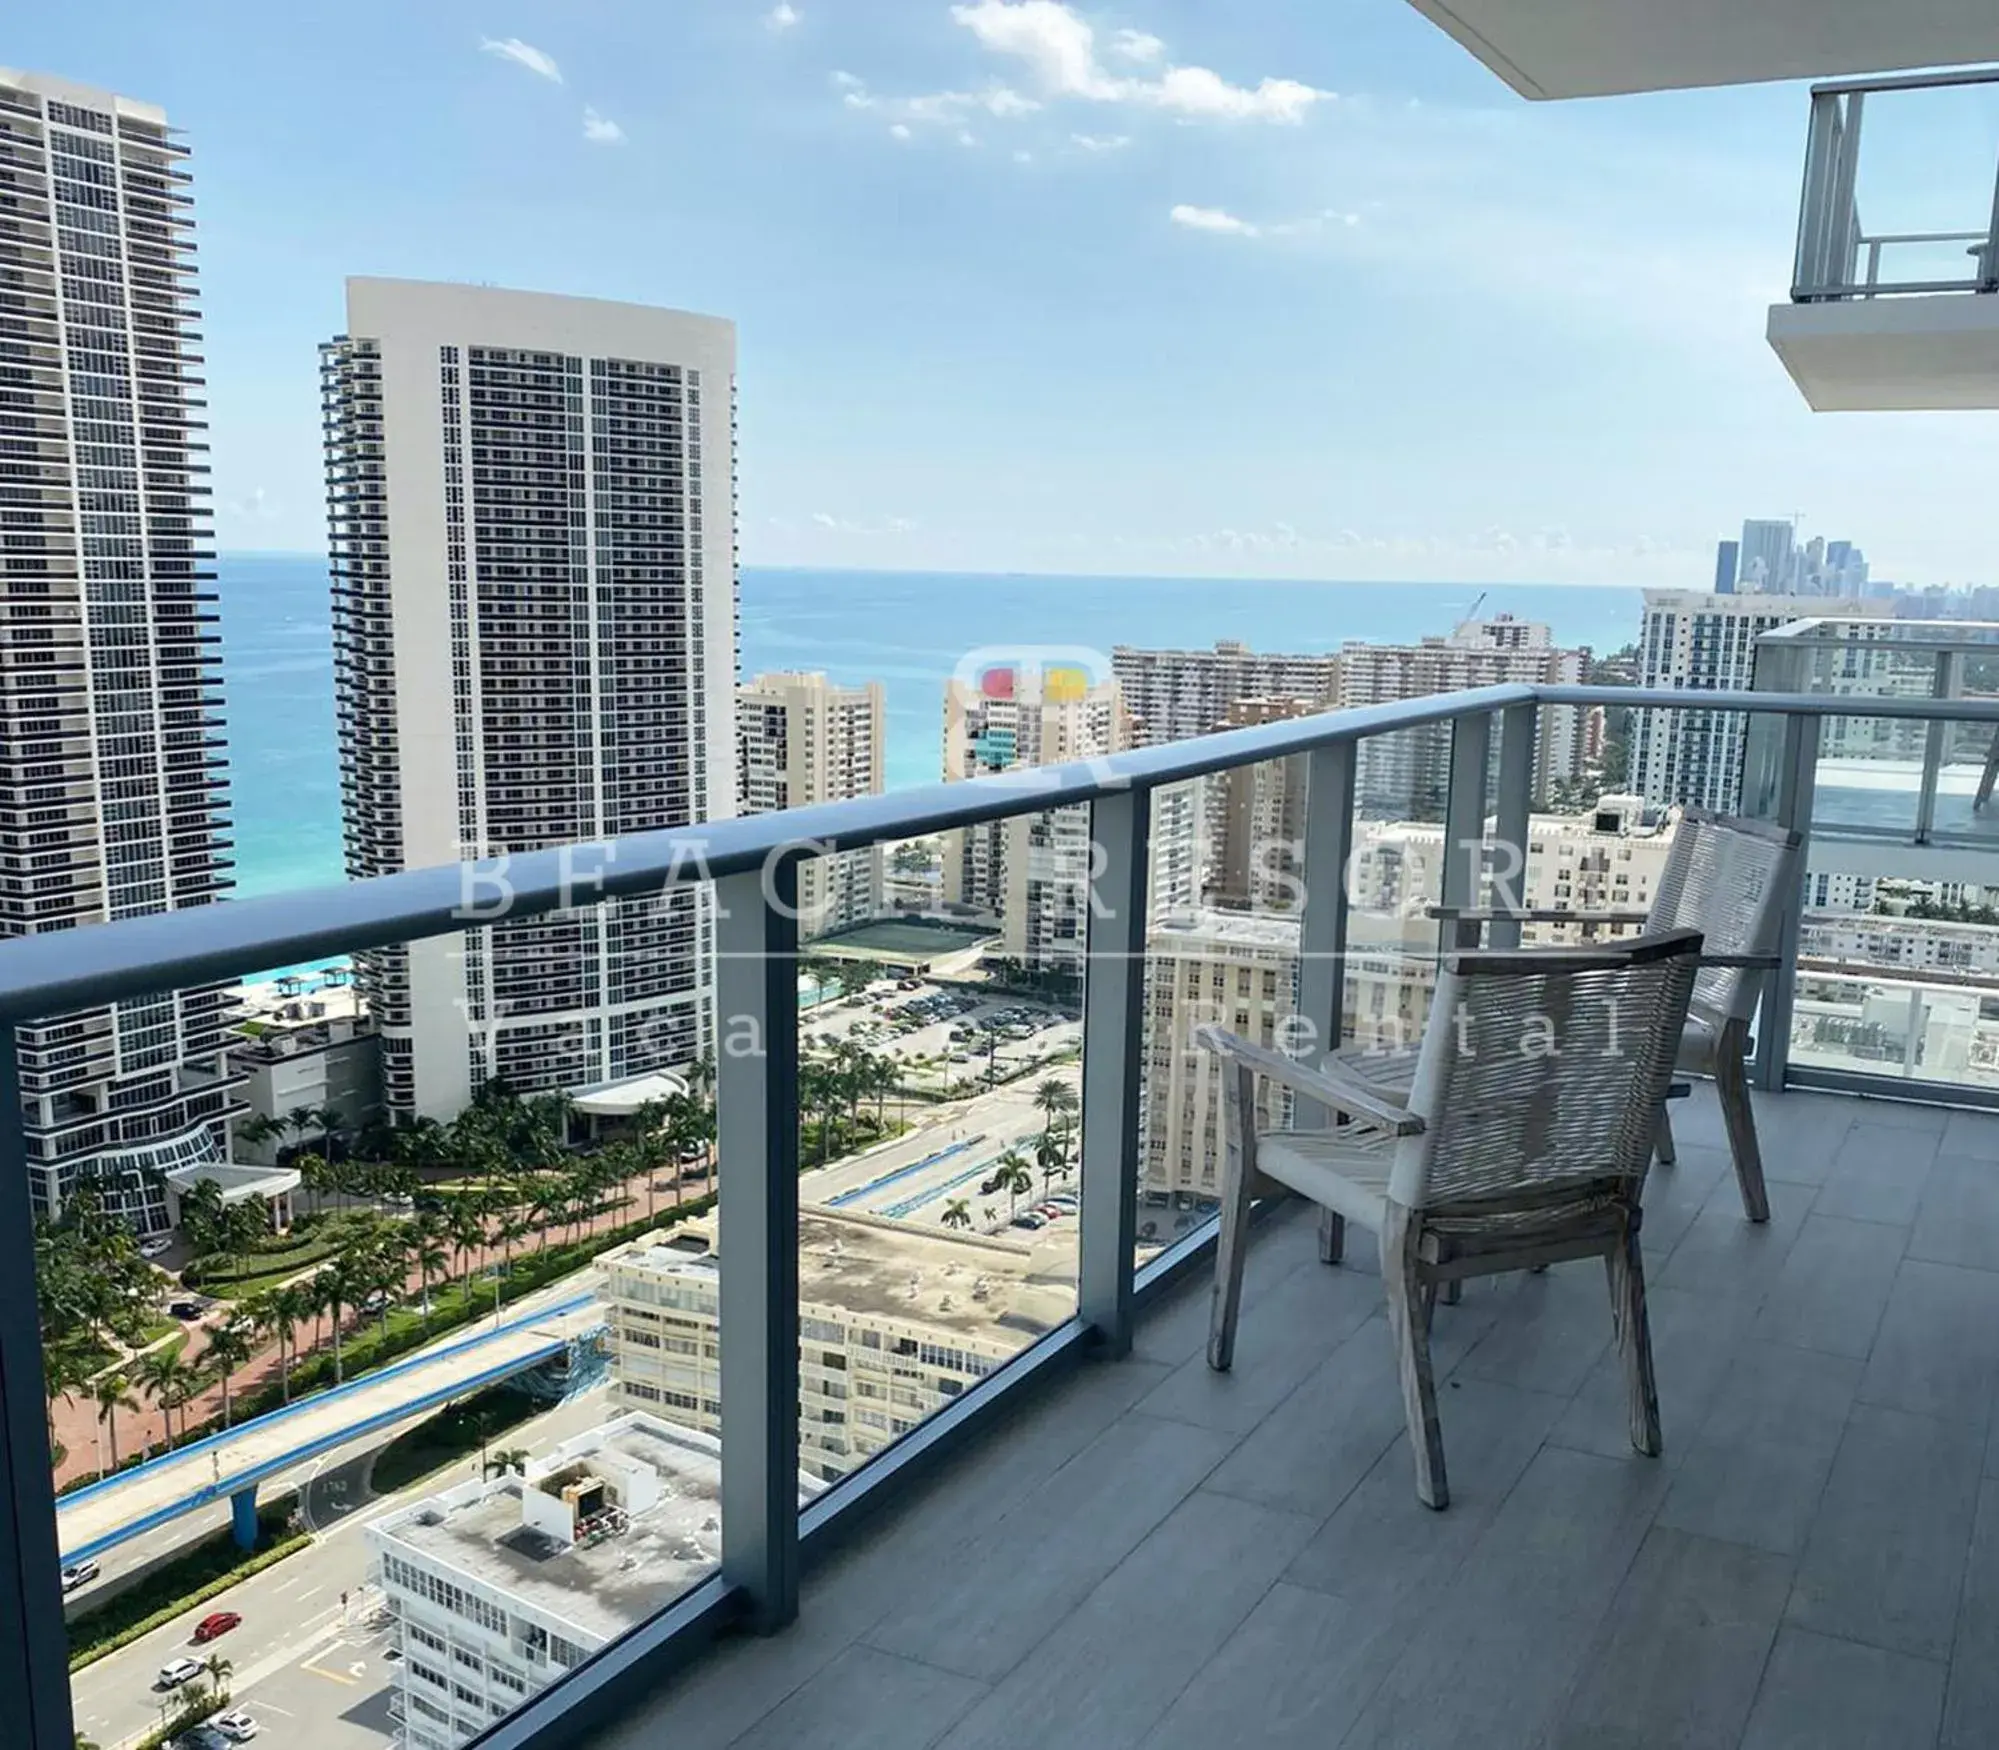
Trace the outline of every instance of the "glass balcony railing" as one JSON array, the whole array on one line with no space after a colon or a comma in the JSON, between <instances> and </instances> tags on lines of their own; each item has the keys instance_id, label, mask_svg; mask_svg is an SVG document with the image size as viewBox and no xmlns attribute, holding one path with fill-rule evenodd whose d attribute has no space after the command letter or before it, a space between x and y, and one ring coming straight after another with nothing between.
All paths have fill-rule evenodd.
<instances>
[{"instance_id":1,"label":"glass balcony railing","mask_svg":"<svg viewBox=\"0 0 1999 1750\"><path fill-rule=\"evenodd\" d=\"M1670 799L1538 784L1547 713L1729 711L1747 719L1744 809L1807 835L1807 877L1784 922L1783 965L1765 990L1755 1070L1761 1083L1999 1106L1999 923L1990 755L1999 727L1999 627L1812 621L1764 640L1753 693L1508 686L1273 722L1005 778L955 783L592 848L590 905L574 904L575 847L513 859L502 928L594 929L605 905L711 882L716 1023L712 1074L665 1088L670 1130L606 1109L563 1142L532 1102L496 1102L371 1174L263 1169L254 1193L283 1200L284 1243L213 1210L202 1307L176 1312L123 1225L53 1221L48 1126L89 1120L28 1081L47 1022L344 953L477 954L493 891L449 868L0 944L0 1491L0 1623L16 1636L30 1750L136 1739L162 1709L143 1692L170 1659L186 1683L225 1681L172 1625L67 1677L63 1567L72 1618L184 1541L283 1545L353 1509L371 1470L381 1512L314 1563L352 1562L324 1598L370 1687L338 1697L343 1716L423 1750L453 1750L484 1732L513 1747L656 1688L660 1671L724 1625L781 1626L797 1613L801 1554L906 1488L919 1466L1012 1408L1011 1394L1074 1357L1129 1349L1142 1306L1209 1249L1220 1086L1184 1048L1189 1027L1211 1019L1299 1053L1415 1041L1444 939L1436 908L1474 905L1517 852L1523 904L1537 911L1644 911L1676 829ZM1049 911L1080 949L1060 982L1011 964L1003 992L939 978L868 983L801 1007L801 860L1014 822L1028 869L1078 887ZM296 1583L281 1573L210 1600L249 1666ZM1078 857L1037 862L1036 824L1077 828ZM322 1049L303 1027L295 1051L246 1054L243 1074ZM1527 943L1565 940L1566 925L1538 922ZM559 1029L512 1048L566 1050Z\"/></svg>"},{"instance_id":2,"label":"glass balcony railing","mask_svg":"<svg viewBox=\"0 0 1999 1750\"><path fill-rule=\"evenodd\" d=\"M1833 83L1814 88L1792 295L1799 302L1929 293L1999 293L1999 71L1987 70Z\"/></svg>"}]
</instances>

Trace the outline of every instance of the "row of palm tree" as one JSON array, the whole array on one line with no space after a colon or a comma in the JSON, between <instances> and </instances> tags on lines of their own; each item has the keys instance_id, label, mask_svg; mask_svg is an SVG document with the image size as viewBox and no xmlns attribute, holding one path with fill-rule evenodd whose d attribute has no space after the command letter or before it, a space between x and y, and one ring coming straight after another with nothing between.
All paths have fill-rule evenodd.
<instances>
[{"instance_id":1,"label":"row of palm tree","mask_svg":"<svg viewBox=\"0 0 1999 1750\"><path fill-rule=\"evenodd\" d=\"M799 1108L802 1133L816 1117L818 1128L818 1164L824 1164L832 1152L836 1120L844 1118L850 1139L858 1126L862 1102L872 1100L874 1125L878 1135L885 1127L885 1102L890 1095L902 1096L902 1065L891 1055L873 1052L857 1042L842 1040L831 1043L822 1053L802 1059L799 1066Z\"/></svg>"}]
</instances>

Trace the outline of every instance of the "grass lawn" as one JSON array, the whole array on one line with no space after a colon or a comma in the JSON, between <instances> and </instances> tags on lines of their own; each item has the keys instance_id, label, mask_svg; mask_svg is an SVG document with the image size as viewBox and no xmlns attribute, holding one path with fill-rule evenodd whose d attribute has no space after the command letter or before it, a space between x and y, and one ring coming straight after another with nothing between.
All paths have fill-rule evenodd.
<instances>
[{"instance_id":1,"label":"grass lawn","mask_svg":"<svg viewBox=\"0 0 1999 1750\"><path fill-rule=\"evenodd\" d=\"M497 1385L447 1407L428 1420L392 1441L376 1456L369 1483L376 1496L392 1494L442 1468L478 1451L481 1445L502 1449L507 1431L551 1406L507 1385Z\"/></svg>"},{"instance_id":2,"label":"grass lawn","mask_svg":"<svg viewBox=\"0 0 1999 1750\"><path fill-rule=\"evenodd\" d=\"M170 1318L160 1317L148 1321L132 1347L143 1348L180 1330L181 1326L178 1321Z\"/></svg>"}]
</instances>

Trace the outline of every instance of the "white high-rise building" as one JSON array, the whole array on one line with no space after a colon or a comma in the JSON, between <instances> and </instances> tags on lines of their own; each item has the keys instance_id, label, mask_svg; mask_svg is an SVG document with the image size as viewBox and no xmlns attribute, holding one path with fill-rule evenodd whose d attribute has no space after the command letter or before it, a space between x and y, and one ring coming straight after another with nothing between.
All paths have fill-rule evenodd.
<instances>
[{"instance_id":1,"label":"white high-rise building","mask_svg":"<svg viewBox=\"0 0 1999 1750\"><path fill-rule=\"evenodd\" d=\"M1336 657L1326 653L1292 654L1254 652L1237 640L1219 641L1212 650L1149 649L1114 646L1111 661L1133 721L1133 745L1152 746L1210 733L1222 726L1233 704L1244 698L1299 699L1331 705L1336 689Z\"/></svg>"},{"instance_id":2,"label":"white high-rise building","mask_svg":"<svg viewBox=\"0 0 1999 1750\"><path fill-rule=\"evenodd\" d=\"M1001 923L1004 955L1038 972L1080 973L1085 948L1091 854L1088 807L1074 806L1021 815L953 832L945 839L944 900L990 913ZM1085 684L1079 671L1059 670L1057 682L1023 669L1003 692L989 692L958 678L946 683L943 772L946 781L1115 754L1130 745L1130 727L1118 681L1109 677Z\"/></svg>"},{"instance_id":3,"label":"white high-rise building","mask_svg":"<svg viewBox=\"0 0 1999 1750\"><path fill-rule=\"evenodd\" d=\"M884 786L886 736L885 693L880 681L848 689L830 684L823 672L762 674L739 689L737 714L741 812L753 814L882 793ZM869 921L882 906L882 852L876 848L805 860L800 869L800 931L807 940Z\"/></svg>"},{"instance_id":4,"label":"white high-rise building","mask_svg":"<svg viewBox=\"0 0 1999 1750\"><path fill-rule=\"evenodd\" d=\"M1547 625L1499 617L1461 622L1448 637L1431 637L1409 645L1347 643L1339 651L1335 705L1346 709L1498 684L1570 685L1583 680L1588 652L1557 647ZM1372 738L1360 743L1356 768L1357 799L1361 813L1398 818L1440 818L1449 788L1451 727L1440 723ZM1582 770L1586 714L1574 707L1556 706L1538 712L1534 786L1536 799L1544 799L1555 781L1574 777Z\"/></svg>"},{"instance_id":5,"label":"white high-rise building","mask_svg":"<svg viewBox=\"0 0 1999 1750\"><path fill-rule=\"evenodd\" d=\"M1214 910L1197 910L1158 923L1148 932L1142 1109L1143 1157L1140 1188L1154 1201L1211 1199L1218 1195L1223 1151L1221 1096L1226 1065L1194 1041L1195 1027L1215 1023L1262 1047L1302 1047L1311 1043L1294 1034L1300 925L1297 918ZM1258 1114L1266 1127L1281 1121L1289 1108L1285 1092L1264 1078L1257 1083Z\"/></svg>"},{"instance_id":6,"label":"white high-rise building","mask_svg":"<svg viewBox=\"0 0 1999 1750\"><path fill-rule=\"evenodd\" d=\"M511 854L733 816L737 805L733 325L720 319L640 306L461 285L354 279L347 283L348 332L322 349L338 703L349 876ZM491 1076L524 1090L594 1086L696 1058L712 1039L712 893L692 883L655 895L486 927L363 956L360 975L381 1027L385 1105L393 1116L451 1116ZM579 892L588 893L589 856L578 855ZM496 900L502 868L475 899Z\"/></svg>"},{"instance_id":7,"label":"white high-rise building","mask_svg":"<svg viewBox=\"0 0 1999 1750\"><path fill-rule=\"evenodd\" d=\"M1689 590L1647 590L1639 648L1639 684L1645 687L1736 690L1753 686L1755 642L1762 633L1813 615L1870 618L1892 617L1892 601L1772 599L1764 595L1721 595ZM1650 710L1633 713L1636 739L1630 764L1634 788L1656 805L1689 804L1727 813L1738 806L1746 724L1740 714L1678 710ZM1745 525L1745 557L1749 530L1759 525Z\"/></svg>"},{"instance_id":8,"label":"white high-rise building","mask_svg":"<svg viewBox=\"0 0 1999 1750\"><path fill-rule=\"evenodd\" d=\"M160 109L54 77L0 69L0 182L8 217L0 227L0 529L0 938L211 904L228 885L212 563L187 147ZM227 1162L227 1121L237 1106L225 1052L226 992L211 985L81 1012L18 1030L30 1186L37 1210L52 1214L87 1180L111 1210L148 1232L168 1225L167 1188Z\"/></svg>"}]
</instances>

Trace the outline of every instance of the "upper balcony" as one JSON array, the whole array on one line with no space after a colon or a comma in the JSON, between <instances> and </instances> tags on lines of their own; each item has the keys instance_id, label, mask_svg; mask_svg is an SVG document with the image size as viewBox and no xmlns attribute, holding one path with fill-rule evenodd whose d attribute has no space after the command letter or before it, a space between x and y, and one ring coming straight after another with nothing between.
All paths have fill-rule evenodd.
<instances>
[{"instance_id":1,"label":"upper balcony","mask_svg":"<svg viewBox=\"0 0 1999 1750\"><path fill-rule=\"evenodd\" d=\"M1890 7L1863 0L1411 0L1412 4L1522 95L1537 99L1557 99L1964 65L1999 58L1999 15L1979 0L1904 0Z\"/></svg>"},{"instance_id":2,"label":"upper balcony","mask_svg":"<svg viewBox=\"0 0 1999 1750\"><path fill-rule=\"evenodd\" d=\"M1812 407L1820 411L1988 409L1999 406L1999 68L1831 84L1814 88L1791 301L1770 308L1767 338Z\"/></svg>"}]
</instances>

